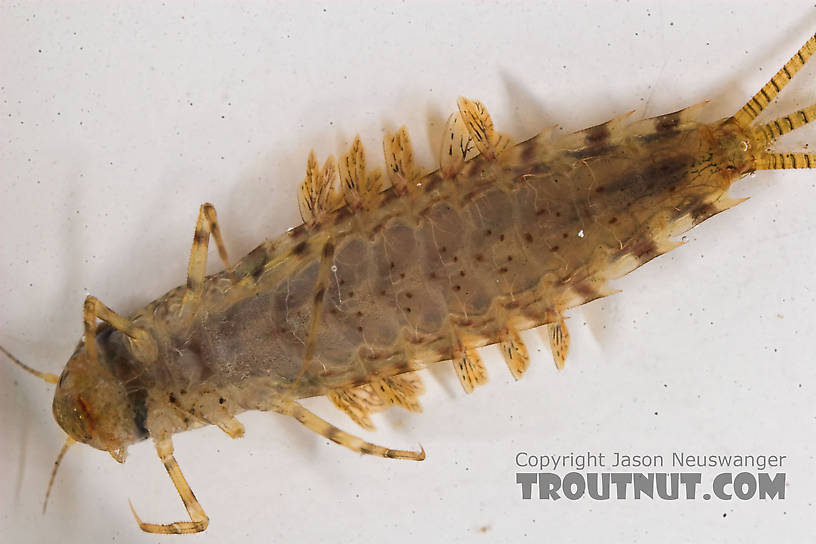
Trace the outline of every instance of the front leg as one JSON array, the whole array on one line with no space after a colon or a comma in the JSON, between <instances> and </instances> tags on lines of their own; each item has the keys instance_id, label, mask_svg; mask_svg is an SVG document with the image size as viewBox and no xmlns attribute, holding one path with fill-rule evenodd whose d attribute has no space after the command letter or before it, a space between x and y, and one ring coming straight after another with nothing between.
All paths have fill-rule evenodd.
<instances>
[{"instance_id":1,"label":"front leg","mask_svg":"<svg viewBox=\"0 0 816 544\"><path fill-rule=\"evenodd\" d=\"M89 360L93 362L97 361L97 348L96 341L97 319L104 321L128 337L131 343L131 350L137 358L144 362L153 362L157 356L157 347L151 335L144 329L135 325L124 316L119 315L93 296L87 296L83 308L84 336L86 353Z\"/></svg>"},{"instance_id":2,"label":"front leg","mask_svg":"<svg viewBox=\"0 0 816 544\"><path fill-rule=\"evenodd\" d=\"M156 450L188 512L191 521L175 522L168 524L154 524L142 522L136 513L131 502L130 508L140 528L145 532L157 534L187 534L201 532L207 528L209 520L182 473L173 455L173 447L172 442L170 438L156 442Z\"/></svg>"}]
</instances>

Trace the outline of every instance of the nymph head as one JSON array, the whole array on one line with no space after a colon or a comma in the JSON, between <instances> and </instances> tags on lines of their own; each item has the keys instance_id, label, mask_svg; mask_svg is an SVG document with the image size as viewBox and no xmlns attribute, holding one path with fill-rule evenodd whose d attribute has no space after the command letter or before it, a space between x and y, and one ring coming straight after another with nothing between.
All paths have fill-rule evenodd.
<instances>
[{"instance_id":1,"label":"nymph head","mask_svg":"<svg viewBox=\"0 0 816 544\"><path fill-rule=\"evenodd\" d=\"M65 367L58 381L53 402L53 414L60 427L73 439L109 453L122 463L128 445L146 438L147 434L144 428L144 397L138 388L127 390L120 376L115 375L121 368L130 368L129 361L121 359L129 354L124 350L118 349L118 339L110 336L120 334L108 328L100 328L97 334L97 357L89 357L84 341L80 343Z\"/></svg>"}]
</instances>

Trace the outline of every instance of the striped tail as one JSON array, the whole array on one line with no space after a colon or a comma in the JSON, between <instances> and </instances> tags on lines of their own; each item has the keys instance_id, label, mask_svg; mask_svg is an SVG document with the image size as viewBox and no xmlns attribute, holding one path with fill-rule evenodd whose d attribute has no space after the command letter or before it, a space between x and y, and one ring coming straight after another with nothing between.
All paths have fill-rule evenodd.
<instances>
[{"instance_id":1,"label":"striped tail","mask_svg":"<svg viewBox=\"0 0 816 544\"><path fill-rule=\"evenodd\" d=\"M737 124L749 130L757 142L764 144L764 149L756 155L756 169L783 169L816 168L816 154L799 152L787 153L780 153L768 149L779 137L803 126L816 119L816 103L763 125L751 126L762 111L766 109L773 100L801 69L816 51L816 33L791 58L733 117Z\"/></svg>"}]
</instances>

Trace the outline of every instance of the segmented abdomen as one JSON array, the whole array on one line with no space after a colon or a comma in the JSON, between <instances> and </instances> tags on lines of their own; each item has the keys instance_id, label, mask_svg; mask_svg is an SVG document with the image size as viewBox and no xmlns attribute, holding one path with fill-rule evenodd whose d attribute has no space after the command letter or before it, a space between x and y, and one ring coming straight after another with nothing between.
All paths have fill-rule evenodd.
<instances>
[{"instance_id":1,"label":"segmented abdomen","mask_svg":"<svg viewBox=\"0 0 816 544\"><path fill-rule=\"evenodd\" d=\"M381 208L359 215L340 214L314 234L301 229L260 247L235 267L244 280L229 297L213 287L209 297L235 299L228 304L208 303L212 310L175 350L177 359L219 385L237 384L254 375L270 378L284 390L296 380L295 397L312 396L417 368L420 364L450 358L459 344L469 348L496 342L507 326L522 329L553 321L563 310L609 293L606 283L674 246L669 237L718 211L716 203L727 185L715 181L720 169L713 154L705 154L704 128L670 123L661 130L643 130L667 123L659 118L632 124L621 134L609 123L551 142L540 136L511 148L494 163L477 157L454 179L443 179L438 171L421 179L422 191L400 198L389 190ZM314 304L321 262L327 247L333 248L312 361L301 374Z\"/></svg>"}]
</instances>

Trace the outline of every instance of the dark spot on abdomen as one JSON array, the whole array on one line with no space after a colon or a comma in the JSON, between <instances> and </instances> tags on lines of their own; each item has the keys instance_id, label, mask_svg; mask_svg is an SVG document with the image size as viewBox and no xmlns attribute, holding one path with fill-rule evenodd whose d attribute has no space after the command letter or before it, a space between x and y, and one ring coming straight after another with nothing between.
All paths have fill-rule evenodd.
<instances>
[{"instance_id":1,"label":"dark spot on abdomen","mask_svg":"<svg viewBox=\"0 0 816 544\"><path fill-rule=\"evenodd\" d=\"M606 123L586 129L585 132L585 142L588 147L593 147L603 143L609 138L610 132Z\"/></svg>"},{"instance_id":2,"label":"dark spot on abdomen","mask_svg":"<svg viewBox=\"0 0 816 544\"><path fill-rule=\"evenodd\" d=\"M299 243L292 249L292 253L295 255L300 255L304 253L308 247L308 242L305 240Z\"/></svg>"},{"instance_id":3,"label":"dark spot on abdomen","mask_svg":"<svg viewBox=\"0 0 816 544\"><path fill-rule=\"evenodd\" d=\"M668 114L662 115L655 118L655 131L658 133L662 133L675 130L678 128L680 120L680 111Z\"/></svg>"}]
</instances>

